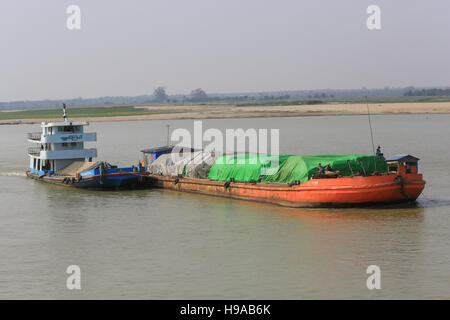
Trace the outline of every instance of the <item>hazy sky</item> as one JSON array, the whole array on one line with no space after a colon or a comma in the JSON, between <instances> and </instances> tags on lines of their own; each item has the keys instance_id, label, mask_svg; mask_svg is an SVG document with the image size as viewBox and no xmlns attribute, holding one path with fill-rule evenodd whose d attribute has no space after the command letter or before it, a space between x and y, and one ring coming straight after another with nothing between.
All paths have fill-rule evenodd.
<instances>
[{"instance_id":1,"label":"hazy sky","mask_svg":"<svg viewBox=\"0 0 450 320\"><path fill-rule=\"evenodd\" d=\"M450 86L450 1L446 0L320 0L125 0L38 0L0 0L0 101L151 94L154 88L160 85L166 86L168 93L188 93L199 86L207 92L232 92L335 88L350 88L396 86ZM66 9L71 3L81 7L81 30L71 31L66 28ZM371 31L366 28L366 9L371 3L381 7L381 30Z\"/></svg>"}]
</instances>

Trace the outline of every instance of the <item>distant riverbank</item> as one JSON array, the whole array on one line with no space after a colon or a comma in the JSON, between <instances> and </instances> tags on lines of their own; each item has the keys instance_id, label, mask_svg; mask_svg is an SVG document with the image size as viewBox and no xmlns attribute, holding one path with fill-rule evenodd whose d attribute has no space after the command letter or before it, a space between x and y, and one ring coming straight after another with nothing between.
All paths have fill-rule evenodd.
<instances>
[{"instance_id":1,"label":"distant riverbank","mask_svg":"<svg viewBox=\"0 0 450 320\"><path fill-rule=\"evenodd\" d=\"M234 105L175 105L141 106L98 107L86 108L68 108L68 115L70 119L75 119L79 121L101 122L110 121L153 120L196 119L223 118L241 118L274 117L319 116L350 115L356 115L367 114L367 105L363 103L326 103L311 105L279 105L275 106L259 105L248 105L244 106ZM399 103L373 103L369 104L371 114L450 114L450 102L403 102ZM0 111L0 124L29 124L62 119L62 111L58 109L50 109L46 110L36 109L37 110Z\"/></svg>"}]
</instances>

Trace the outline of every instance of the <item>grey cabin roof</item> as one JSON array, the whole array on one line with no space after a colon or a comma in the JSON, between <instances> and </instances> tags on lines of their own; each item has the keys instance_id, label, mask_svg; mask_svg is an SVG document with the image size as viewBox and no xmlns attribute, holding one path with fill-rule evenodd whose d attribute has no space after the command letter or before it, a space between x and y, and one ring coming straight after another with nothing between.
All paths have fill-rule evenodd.
<instances>
[{"instance_id":1,"label":"grey cabin roof","mask_svg":"<svg viewBox=\"0 0 450 320\"><path fill-rule=\"evenodd\" d=\"M141 150L141 152L146 153L153 153L166 152L170 151L175 147L173 146L159 146L161 147L157 147L149 148Z\"/></svg>"},{"instance_id":2,"label":"grey cabin roof","mask_svg":"<svg viewBox=\"0 0 450 320\"><path fill-rule=\"evenodd\" d=\"M162 147L157 147L145 149L141 150L141 152L146 153L155 153L166 152L170 152L176 147L174 146L160 146ZM201 151L201 149L198 149L186 147L177 147L176 151L177 150L181 150L180 151L184 149L190 150L192 152L197 151Z\"/></svg>"},{"instance_id":3,"label":"grey cabin roof","mask_svg":"<svg viewBox=\"0 0 450 320\"><path fill-rule=\"evenodd\" d=\"M386 161L410 161L415 162L419 160L421 160L420 159L416 157L409 154L398 154L400 155L395 155L387 159Z\"/></svg>"}]
</instances>

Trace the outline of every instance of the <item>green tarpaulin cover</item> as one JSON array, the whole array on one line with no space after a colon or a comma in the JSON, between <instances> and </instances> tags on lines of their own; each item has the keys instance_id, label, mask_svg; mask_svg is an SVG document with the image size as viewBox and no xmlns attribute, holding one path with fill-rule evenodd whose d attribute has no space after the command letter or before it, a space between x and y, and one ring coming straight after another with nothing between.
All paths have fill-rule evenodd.
<instances>
[{"instance_id":1,"label":"green tarpaulin cover","mask_svg":"<svg viewBox=\"0 0 450 320\"><path fill-rule=\"evenodd\" d=\"M315 155L303 156L279 155L278 166L276 165L275 156L268 155L250 154L242 154L224 155L218 158L211 167L208 174L208 178L212 180L223 181L228 181L232 178L236 181L247 182L252 181L258 181L262 176L262 182L285 183L291 183L295 181L305 182L318 172L317 167L319 163L324 167L329 163L334 171L338 171L345 176L350 176L352 173L350 169L349 163L354 174L361 172L370 175L375 172L375 165L377 172L387 172L388 168L384 157L372 155L349 154L341 155Z\"/></svg>"},{"instance_id":2,"label":"green tarpaulin cover","mask_svg":"<svg viewBox=\"0 0 450 320\"><path fill-rule=\"evenodd\" d=\"M279 168L290 156L288 155L282 155L278 156L278 166L277 163L277 159L273 156L266 154L256 154L247 153L243 154L224 155L218 158L211 167L208 174L208 178L212 180L223 181L229 181L232 177L235 181L248 182L253 180L258 181L262 175L274 175L278 172Z\"/></svg>"},{"instance_id":3,"label":"green tarpaulin cover","mask_svg":"<svg viewBox=\"0 0 450 320\"><path fill-rule=\"evenodd\" d=\"M291 183L295 181L306 182L316 173L318 173L317 167L319 163L324 167L329 163L334 171L338 170L345 176L351 175L350 165L353 171L353 173L364 172L362 165L364 168L367 176L375 172L375 162L376 164L376 172L387 172L388 168L384 157L372 155L347 154L345 155L321 155L299 156L291 156L283 163L275 174L265 176L262 181L264 182Z\"/></svg>"}]
</instances>

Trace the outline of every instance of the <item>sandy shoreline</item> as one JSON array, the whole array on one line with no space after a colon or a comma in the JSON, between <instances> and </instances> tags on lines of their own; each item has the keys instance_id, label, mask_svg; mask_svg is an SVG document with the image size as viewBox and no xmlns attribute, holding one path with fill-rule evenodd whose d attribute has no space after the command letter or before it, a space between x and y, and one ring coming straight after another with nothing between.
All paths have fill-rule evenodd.
<instances>
[{"instance_id":1,"label":"sandy shoreline","mask_svg":"<svg viewBox=\"0 0 450 320\"><path fill-rule=\"evenodd\" d=\"M140 106L135 108L142 109L146 109L150 111L158 110L158 113L142 115L94 117L72 118L79 121L100 122L147 120L165 120L188 119L234 118L280 117L311 116L363 115L367 114L367 108L366 104L334 103L333 104L311 105L279 106L249 106L215 105L207 106L203 105L195 106L178 105L172 106ZM382 114L450 114L450 102L430 102L422 103L413 102L409 103L377 103L369 105L371 114L381 115ZM16 120L0 120L0 124L29 124L52 120L53 119L20 119Z\"/></svg>"}]
</instances>

